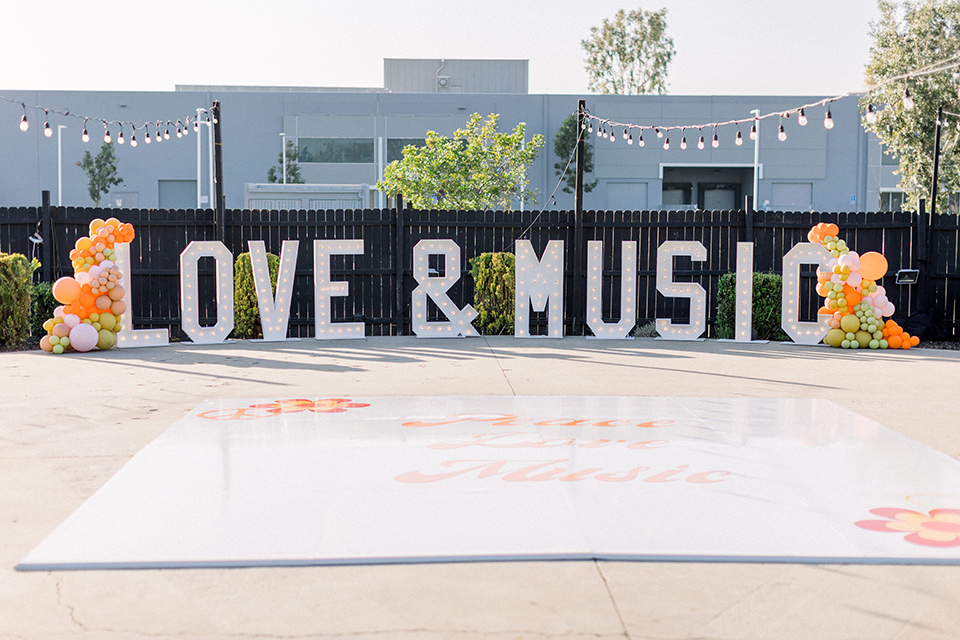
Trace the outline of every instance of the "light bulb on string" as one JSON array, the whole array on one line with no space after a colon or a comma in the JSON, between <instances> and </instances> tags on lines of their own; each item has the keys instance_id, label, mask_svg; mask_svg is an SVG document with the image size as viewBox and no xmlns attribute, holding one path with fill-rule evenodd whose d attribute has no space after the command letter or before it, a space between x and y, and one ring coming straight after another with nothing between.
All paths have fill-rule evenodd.
<instances>
[{"instance_id":1,"label":"light bulb on string","mask_svg":"<svg viewBox=\"0 0 960 640\"><path fill-rule=\"evenodd\" d=\"M803 108L800 108L798 118L798 124L801 126L806 126L808 122L807 116L806 116Z\"/></svg>"},{"instance_id":2,"label":"light bulb on string","mask_svg":"<svg viewBox=\"0 0 960 640\"><path fill-rule=\"evenodd\" d=\"M183 136L186 137L189 135L189 126L190 122L189 118L190 117L186 118L185 123L183 129Z\"/></svg>"},{"instance_id":3,"label":"light bulb on string","mask_svg":"<svg viewBox=\"0 0 960 640\"><path fill-rule=\"evenodd\" d=\"M131 136L131 147L136 147L138 143L137 142L135 132L135 128Z\"/></svg>"},{"instance_id":4,"label":"light bulb on string","mask_svg":"<svg viewBox=\"0 0 960 640\"><path fill-rule=\"evenodd\" d=\"M617 142L616 141L616 133L611 130L608 137L611 143Z\"/></svg>"},{"instance_id":5,"label":"light bulb on string","mask_svg":"<svg viewBox=\"0 0 960 640\"><path fill-rule=\"evenodd\" d=\"M902 103L906 110L911 110L914 108L915 104L914 100L911 95L909 91L909 87L905 87L904 96L903 94Z\"/></svg>"},{"instance_id":6,"label":"light bulb on string","mask_svg":"<svg viewBox=\"0 0 960 640\"><path fill-rule=\"evenodd\" d=\"M642 129L641 132L638 137L638 142L637 140L638 147L642 147L641 148L645 146L645 143L642 134Z\"/></svg>"},{"instance_id":7,"label":"light bulb on string","mask_svg":"<svg viewBox=\"0 0 960 640\"><path fill-rule=\"evenodd\" d=\"M743 142L741 130L738 128L735 140L735 145L738 146L742 146Z\"/></svg>"},{"instance_id":8,"label":"light bulb on string","mask_svg":"<svg viewBox=\"0 0 960 640\"><path fill-rule=\"evenodd\" d=\"M44 136L48 138L52 136L52 130L49 125L48 120L48 112L45 108Z\"/></svg>"},{"instance_id":9,"label":"light bulb on string","mask_svg":"<svg viewBox=\"0 0 960 640\"><path fill-rule=\"evenodd\" d=\"M587 130L588 134L593 133L594 129L592 119L588 121L588 123Z\"/></svg>"},{"instance_id":10,"label":"light bulb on string","mask_svg":"<svg viewBox=\"0 0 960 640\"><path fill-rule=\"evenodd\" d=\"M106 122L104 122L105 132L103 138L104 142L108 144L112 142L112 138L108 128L108 126Z\"/></svg>"},{"instance_id":11,"label":"light bulb on string","mask_svg":"<svg viewBox=\"0 0 960 640\"><path fill-rule=\"evenodd\" d=\"M873 107L873 105L868 103L865 118L868 124L875 124L877 120L877 115Z\"/></svg>"},{"instance_id":12,"label":"light bulb on string","mask_svg":"<svg viewBox=\"0 0 960 640\"><path fill-rule=\"evenodd\" d=\"M194 133L199 132L199 119L198 119L194 122L193 127Z\"/></svg>"},{"instance_id":13,"label":"light bulb on string","mask_svg":"<svg viewBox=\"0 0 960 640\"><path fill-rule=\"evenodd\" d=\"M787 135L782 124L780 124L779 127L778 134L778 138L781 142L786 140L787 139Z\"/></svg>"},{"instance_id":14,"label":"light bulb on string","mask_svg":"<svg viewBox=\"0 0 960 640\"><path fill-rule=\"evenodd\" d=\"M632 135L632 133L630 133L627 138L627 143L628 145L632 145L634 141Z\"/></svg>"},{"instance_id":15,"label":"light bulb on string","mask_svg":"<svg viewBox=\"0 0 960 640\"><path fill-rule=\"evenodd\" d=\"M697 146L699 150L703 150L705 147L705 143L704 138L702 134L702 131L700 131L701 134L698 141Z\"/></svg>"},{"instance_id":16,"label":"light bulb on string","mask_svg":"<svg viewBox=\"0 0 960 640\"><path fill-rule=\"evenodd\" d=\"M155 132L155 138L154 136L155 141L159 143L162 139L162 135L158 127Z\"/></svg>"},{"instance_id":17,"label":"light bulb on string","mask_svg":"<svg viewBox=\"0 0 960 640\"><path fill-rule=\"evenodd\" d=\"M180 120L178 120L177 123L177 130L176 134L177 138L182 138L183 134Z\"/></svg>"},{"instance_id":18,"label":"light bulb on string","mask_svg":"<svg viewBox=\"0 0 960 640\"><path fill-rule=\"evenodd\" d=\"M148 126L150 125L145 124L144 126L145 130L144 139L145 144L150 144L151 142L151 138Z\"/></svg>"},{"instance_id":19,"label":"light bulb on string","mask_svg":"<svg viewBox=\"0 0 960 640\"><path fill-rule=\"evenodd\" d=\"M86 117L84 120L84 124L81 137L82 141L85 143L89 142L90 137L89 135L86 126L87 120Z\"/></svg>"},{"instance_id":20,"label":"light bulb on string","mask_svg":"<svg viewBox=\"0 0 960 640\"><path fill-rule=\"evenodd\" d=\"M125 141L122 128L122 123L121 125L119 133L118 131L117 139L117 143L122 145Z\"/></svg>"},{"instance_id":21,"label":"light bulb on string","mask_svg":"<svg viewBox=\"0 0 960 640\"><path fill-rule=\"evenodd\" d=\"M824 127L829 130L834 127L834 121L833 121L830 109L828 107L824 120Z\"/></svg>"},{"instance_id":22,"label":"light bulb on string","mask_svg":"<svg viewBox=\"0 0 960 640\"><path fill-rule=\"evenodd\" d=\"M26 113L25 105L23 105L24 109L24 112L19 123L19 127L22 132L26 132L29 128L29 124Z\"/></svg>"},{"instance_id":23,"label":"light bulb on string","mask_svg":"<svg viewBox=\"0 0 960 640\"><path fill-rule=\"evenodd\" d=\"M687 148L687 144L686 140L685 135L682 135L680 146L681 150L685 150Z\"/></svg>"},{"instance_id":24,"label":"light bulb on string","mask_svg":"<svg viewBox=\"0 0 960 640\"><path fill-rule=\"evenodd\" d=\"M716 127L714 127L714 131L711 144L713 148L718 148L720 144L719 141L718 135L716 131Z\"/></svg>"},{"instance_id":25,"label":"light bulb on string","mask_svg":"<svg viewBox=\"0 0 960 640\"><path fill-rule=\"evenodd\" d=\"M628 140L628 132L626 128L624 128L623 133L623 138L625 141Z\"/></svg>"},{"instance_id":26,"label":"light bulb on string","mask_svg":"<svg viewBox=\"0 0 960 640\"><path fill-rule=\"evenodd\" d=\"M749 136L750 140L755 141L757 140L757 127L756 120L754 120L754 122L751 127L749 134Z\"/></svg>"},{"instance_id":27,"label":"light bulb on string","mask_svg":"<svg viewBox=\"0 0 960 640\"><path fill-rule=\"evenodd\" d=\"M659 139L662 139L664 136L663 132L658 128L655 129L658 140Z\"/></svg>"},{"instance_id":28,"label":"light bulb on string","mask_svg":"<svg viewBox=\"0 0 960 640\"><path fill-rule=\"evenodd\" d=\"M669 150L670 146L669 137L668 137L664 139L663 148L665 150Z\"/></svg>"}]
</instances>

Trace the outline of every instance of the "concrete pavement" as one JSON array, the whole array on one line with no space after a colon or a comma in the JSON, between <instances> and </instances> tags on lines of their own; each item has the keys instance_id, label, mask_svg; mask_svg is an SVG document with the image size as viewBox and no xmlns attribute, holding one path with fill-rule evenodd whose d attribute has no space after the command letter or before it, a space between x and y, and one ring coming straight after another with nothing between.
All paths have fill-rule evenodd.
<instances>
[{"instance_id":1,"label":"concrete pavement","mask_svg":"<svg viewBox=\"0 0 960 640\"><path fill-rule=\"evenodd\" d=\"M500 338L429 340L403 337L348 341L239 342L210 346L186 344L55 357L38 352L0 353L3 377L0 395L7 418L0 432L0 638L426 638L714 638L718 639L789 638L953 638L960 627L960 571L959 567L685 563L536 562L214 570L15 572L15 565L147 443L205 398L436 395L610 395L823 398L833 401L960 459L960 351L848 352L818 347L718 342L607 341L578 338L527 340Z\"/></svg>"}]
</instances>

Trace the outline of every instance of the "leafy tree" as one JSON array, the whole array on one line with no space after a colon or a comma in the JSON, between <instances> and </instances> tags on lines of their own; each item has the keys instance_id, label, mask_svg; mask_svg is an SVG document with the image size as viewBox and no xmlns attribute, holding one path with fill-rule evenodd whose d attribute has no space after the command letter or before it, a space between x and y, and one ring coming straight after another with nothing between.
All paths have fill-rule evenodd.
<instances>
[{"instance_id":1,"label":"leafy tree","mask_svg":"<svg viewBox=\"0 0 960 640\"><path fill-rule=\"evenodd\" d=\"M866 73L867 87L876 87L861 98L865 128L878 136L889 153L899 158L900 188L906 193L909 204L915 209L920 198L929 199L932 182L936 111L940 104L948 112L960 113L956 69L879 85L888 79L904 75L936 62L960 55L960 0L913 0L901 4L893 0L878 0L881 18L871 25L872 47ZM946 213L949 194L960 192L960 155L957 144L957 133L944 125L940 165L937 210ZM905 107L903 97L908 88L915 107L909 110ZM870 123L866 115L868 107L876 113L876 122Z\"/></svg>"},{"instance_id":2,"label":"leafy tree","mask_svg":"<svg viewBox=\"0 0 960 640\"><path fill-rule=\"evenodd\" d=\"M554 151L561 161L554 164L557 177L562 176L568 160L573 154L578 141L577 122L577 114L570 114L559 128L554 139ZM562 190L567 193L574 193L576 186L576 157L569 166ZM584 174L593 173L593 150L589 136L585 136L584 159ZM597 180L589 181L585 179L584 184L584 192L591 192L598 184Z\"/></svg>"},{"instance_id":3,"label":"leafy tree","mask_svg":"<svg viewBox=\"0 0 960 640\"><path fill-rule=\"evenodd\" d=\"M414 208L454 210L499 209L510 211L514 201L536 204L536 194L526 188L529 183L526 174L544 143L543 136L538 134L525 142L525 126L521 122L509 133L497 132L498 114L490 114L485 121L475 112L463 128L456 131L451 138L427 131L424 147L409 145L403 149L403 158L388 164L376 188L392 196L400 193Z\"/></svg>"},{"instance_id":4,"label":"leafy tree","mask_svg":"<svg viewBox=\"0 0 960 640\"><path fill-rule=\"evenodd\" d=\"M101 198L109 193L111 187L122 183L123 179L117 175L118 160L115 154L112 144L104 142L101 146L99 153L94 157L88 150L84 152L80 165L89 178L88 192L97 207L100 207Z\"/></svg>"},{"instance_id":5,"label":"leafy tree","mask_svg":"<svg viewBox=\"0 0 960 640\"><path fill-rule=\"evenodd\" d=\"M299 166L300 148L288 139L285 146L286 164L286 184L303 184L304 180L301 175ZM284 152L278 155L278 164L270 168L268 172L268 183L282 183L284 174L283 169L283 158Z\"/></svg>"},{"instance_id":6,"label":"leafy tree","mask_svg":"<svg viewBox=\"0 0 960 640\"><path fill-rule=\"evenodd\" d=\"M604 19L601 27L590 27L591 37L581 42L586 54L586 69L589 75L589 90L607 94L661 94L666 92L667 67L675 53L672 39L666 35L666 8L651 12L640 9L629 11L619 10L612 22Z\"/></svg>"}]
</instances>

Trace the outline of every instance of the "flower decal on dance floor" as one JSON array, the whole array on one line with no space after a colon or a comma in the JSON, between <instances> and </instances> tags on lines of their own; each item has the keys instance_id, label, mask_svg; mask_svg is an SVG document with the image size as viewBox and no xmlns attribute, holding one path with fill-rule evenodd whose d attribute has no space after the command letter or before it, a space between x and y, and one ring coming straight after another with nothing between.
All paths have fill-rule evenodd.
<instances>
[{"instance_id":1,"label":"flower decal on dance floor","mask_svg":"<svg viewBox=\"0 0 960 640\"><path fill-rule=\"evenodd\" d=\"M882 520L863 520L855 523L858 527L875 531L906 533L905 540L912 543L925 546L944 547L960 546L960 509L933 509L927 514L904 509L892 508L877 508L869 512L886 519Z\"/></svg>"},{"instance_id":2,"label":"flower decal on dance floor","mask_svg":"<svg viewBox=\"0 0 960 640\"><path fill-rule=\"evenodd\" d=\"M370 407L367 403L354 402L350 399L342 398L327 398L318 400L298 399L283 399L268 403L254 404L238 409L216 409L199 413L197 417L210 420L243 420L267 418L282 414L298 413L306 411L317 413L342 413L353 408Z\"/></svg>"}]
</instances>

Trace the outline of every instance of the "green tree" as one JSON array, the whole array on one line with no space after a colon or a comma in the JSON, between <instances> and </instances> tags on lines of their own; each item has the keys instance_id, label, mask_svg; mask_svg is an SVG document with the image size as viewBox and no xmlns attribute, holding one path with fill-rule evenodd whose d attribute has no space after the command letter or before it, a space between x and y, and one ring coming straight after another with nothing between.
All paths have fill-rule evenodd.
<instances>
[{"instance_id":1,"label":"green tree","mask_svg":"<svg viewBox=\"0 0 960 640\"><path fill-rule=\"evenodd\" d=\"M285 145L286 163L286 184L303 184L304 180L301 175L299 165L300 149L291 140L287 140ZM278 164L270 168L268 172L268 183L282 183L284 174L283 169L283 153L278 154Z\"/></svg>"},{"instance_id":2,"label":"green tree","mask_svg":"<svg viewBox=\"0 0 960 640\"><path fill-rule=\"evenodd\" d=\"M543 136L538 134L525 141L525 125L520 123L509 133L497 132L498 114L490 114L485 121L475 112L463 128L456 131L451 138L427 131L424 147L409 145L403 149L403 158L388 164L376 188L392 196L401 194L412 207L422 209L499 209L510 211L514 202L536 203L536 193L527 189L529 183L526 174L544 143Z\"/></svg>"},{"instance_id":3,"label":"green tree","mask_svg":"<svg viewBox=\"0 0 960 640\"><path fill-rule=\"evenodd\" d=\"M874 132L886 147L886 152L899 158L900 187L906 194L910 207L916 210L920 197L929 200L932 181L936 110L940 104L948 112L960 113L957 69L881 84L889 79L904 75L934 63L960 55L960 0L917 0L901 3L891 0L878 0L881 18L871 25L872 44L865 82L870 90L861 99L865 129ZM938 211L946 213L949 195L960 192L960 156L958 152L956 131L944 126L939 174ZM908 110L903 100L907 89L915 106ZM875 123L868 119L868 108L876 115Z\"/></svg>"},{"instance_id":4,"label":"green tree","mask_svg":"<svg viewBox=\"0 0 960 640\"><path fill-rule=\"evenodd\" d=\"M111 187L122 183L123 179L117 175L118 160L115 154L112 144L104 142L101 146L99 153L94 157L88 150L84 152L80 165L89 178L88 193L98 208L102 197L109 193Z\"/></svg>"},{"instance_id":5,"label":"green tree","mask_svg":"<svg viewBox=\"0 0 960 640\"><path fill-rule=\"evenodd\" d=\"M554 151L561 161L554 164L557 177L563 176L566 167L567 173L563 180L564 184L562 190L567 193L574 193L576 186L576 158L567 166L568 159L572 156L578 140L577 123L577 114L570 114L561 125L554 138ZM593 173L593 150L589 135L584 137L584 174ZM591 192L598 184L597 180L589 181L584 179L584 192Z\"/></svg>"},{"instance_id":6,"label":"green tree","mask_svg":"<svg viewBox=\"0 0 960 640\"><path fill-rule=\"evenodd\" d=\"M590 27L591 37L581 42L586 55L586 69L589 75L589 90L607 94L661 94L666 92L667 67L675 53L672 39L666 35L666 8L653 12L637 9L627 13L622 9L618 11L613 21L605 19L600 27Z\"/></svg>"}]
</instances>

